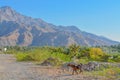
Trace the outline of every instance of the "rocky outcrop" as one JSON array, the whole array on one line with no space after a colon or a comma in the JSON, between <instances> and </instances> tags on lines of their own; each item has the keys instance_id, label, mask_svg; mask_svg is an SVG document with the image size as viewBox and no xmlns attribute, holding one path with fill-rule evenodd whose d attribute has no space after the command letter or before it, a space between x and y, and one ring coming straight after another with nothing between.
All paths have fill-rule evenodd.
<instances>
[{"instance_id":1,"label":"rocky outcrop","mask_svg":"<svg viewBox=\"0 0 120 80\"><path fill-rule=\"evenodd\" d=\"M69 63L65 63L61 65L61 70L62 68L65 72L66 69L66 71L70 71L69 66L66 65L71 64L77 66L83 71L98 71L110 68L111 67L120 67L120 64L119 63L115 63L103 62L89 62L86 64L79 63L79 64L72 62L67 62Z\"/></svg>"},{"instance_id":2,"label":"rocky outcrop","mask_svg":"<svg viewBox=\"0 0 120 80\"><path fill-rule=\"evenodd\" d=\"M61 62L57 59L51 57L47 59L40 64L42 66L54 66L59 65L59 62Z\"/></svg>"}]
</instances>

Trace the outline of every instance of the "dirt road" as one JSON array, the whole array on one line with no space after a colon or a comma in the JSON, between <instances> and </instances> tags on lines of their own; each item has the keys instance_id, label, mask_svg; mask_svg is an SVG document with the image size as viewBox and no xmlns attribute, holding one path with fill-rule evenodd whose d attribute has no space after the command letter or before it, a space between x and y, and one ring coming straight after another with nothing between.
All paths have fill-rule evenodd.
<instances>
[{"instance_id":1,"label":"dirt road","mask_svg":"<svg viewBox=\"0 0 120 80\"><path fill-rule=\"evenodd\" d=\"M38 65L36 65L30 62L17 62L13 55L7 54L0 54L0 80L99 80L101 79L94 78L94 79L90 77L86 76L88 77L81 75L83 74L76 75L72 75L69 73L64 73L60 71L62 70L58 69L49 67L45 67Z\"/></svg>"}]
</instances>

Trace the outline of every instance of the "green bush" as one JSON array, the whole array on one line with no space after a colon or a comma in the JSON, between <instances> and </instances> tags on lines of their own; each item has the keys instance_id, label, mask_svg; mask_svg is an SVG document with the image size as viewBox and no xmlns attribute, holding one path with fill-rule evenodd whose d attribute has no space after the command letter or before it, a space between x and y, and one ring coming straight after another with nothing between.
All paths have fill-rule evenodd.
<instances>
[{"instance_id":1,"label":"green bush","mask_svg":"<svg viewBox=\"0 0 120 80\"><path fill-rule=\"evenodd\" d=\"M29 60L42 62L43 61L50 57L56 58L64 62L68 62L76 60L77 60L84 63L85 62L90 61L94 61L109 62L120 62L120 55L119 53L115 54L108 54L103 52L100 48L92 47L83 47L75 45L72 45L68 47L47 47L49 46L45 47L18 47L20 46L12 47L8 47L8 49L6 53L11 54L15 54L18 61L29 61ZM74 57L74 60L73 59Z\"/></svg>"},{"instance_id":2,"label":"green bush","mask_svg":"<svg viewBox=\"0 0 120 80\"><path fill-rule=\"evenodd\" d=\"M70 56L59 52L52 52L48 49L44 48L35 48L34 50L25 52L16 52L16 54L15 54L18 61L30 61L28 60L36 61L40 61L41 62L45 60L50 57L56 58L60 60L65 62L69 62L70 60Z\"/></svg>"},{"instance_id":3,"label":"green bush","mask_svg":"<svg viewBox=\"0 0 120 80\"><path fill-rule=\"evenodd\" d=\"M30 58L32 57L27 54L23 53L19 53L15 55L17 59L17 61L32 61L34 59Z\"/></svg>"}]
</instances>

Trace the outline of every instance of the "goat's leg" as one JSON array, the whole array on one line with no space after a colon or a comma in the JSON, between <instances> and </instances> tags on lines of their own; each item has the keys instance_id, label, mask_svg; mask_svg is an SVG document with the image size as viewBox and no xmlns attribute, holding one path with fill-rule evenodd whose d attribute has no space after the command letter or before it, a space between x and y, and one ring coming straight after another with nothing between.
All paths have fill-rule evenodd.
<instances>
[{"instance_id":1,"label":"goat's leg","mask_svg":"<svg viewBox=\"0 0 120 80\"><path fill-rule=\"evenodd\" d=\"M72 75L74 75L74 69L72 72Z\"/></svg>"},{"instance_id":2,"label":"goat's leg","mask_svg":"<svg viewBox=\"0 0 120 80\"><path fill-rule=\"evenodd\" d=\"M77 70L75 70L76 74L78 74Z\"/></svg>"},{"instance_id":3,"label":"goat's leg","mask_svg":"<svg viewBox=\"0 0 120 80\"><path fill-rule=\"evenodd\" d=\"M80 73L84 74L83 73L83 70L81 69L80 68Z\"/></svg>"},{"instance_id":4,"label":"goat's leg","mask_svg":"<svg viewBox=\"0 0 120 80\"><path fill-rule=\"evenodd\" d=\"M81 70L80 68L80 73L83 72L82 68Z\"/></svg>"}]
</instances>

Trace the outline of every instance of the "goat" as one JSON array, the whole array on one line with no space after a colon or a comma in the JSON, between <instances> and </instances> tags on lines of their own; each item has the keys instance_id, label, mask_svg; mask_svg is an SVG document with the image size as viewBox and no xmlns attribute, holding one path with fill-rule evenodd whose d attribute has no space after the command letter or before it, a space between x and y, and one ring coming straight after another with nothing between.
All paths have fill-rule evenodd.
<instances>
[{"instance_id":1,"label":"goat","mask_svg":"<svg viewBox=\"0 0 120 80\"><path fill-rule=\"evenodd\" d=\"M72 70L72 75L73 75L75 71L78 75L78 72L76 71L80 70L80 72L84 71L82 69L82 64L78 65L70 64L70 62L67 66L71 67L73 71Z\"/></svg>"}]
</instances>

